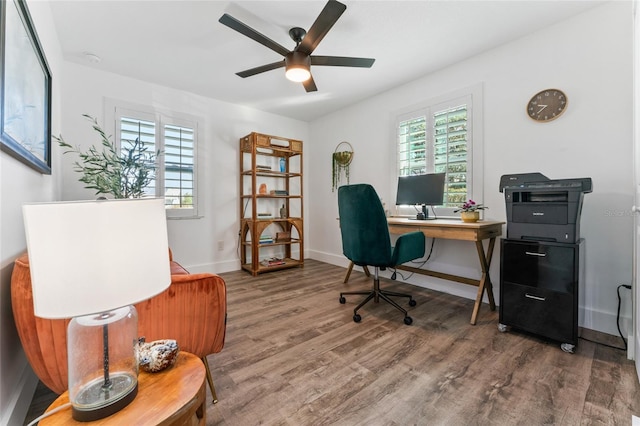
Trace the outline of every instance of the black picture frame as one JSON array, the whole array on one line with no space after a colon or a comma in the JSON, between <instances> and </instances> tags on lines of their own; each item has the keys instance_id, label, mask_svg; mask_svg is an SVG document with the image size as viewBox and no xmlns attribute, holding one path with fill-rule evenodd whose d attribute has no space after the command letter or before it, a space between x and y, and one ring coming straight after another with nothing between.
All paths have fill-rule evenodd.
<instances>
[{"instance_id":1,"label":"black picture frame","mask_svg":"<svg viewBox=\"0 0 640 426\"><path fill-rule=\"evenodd\" d=\"M25 0L5 0L1 2L0 19L0 109L0 149L20 161L43 174L51 174L51 95L52 85L51 73L36 32Z\"/></svg>"}]
</instances>

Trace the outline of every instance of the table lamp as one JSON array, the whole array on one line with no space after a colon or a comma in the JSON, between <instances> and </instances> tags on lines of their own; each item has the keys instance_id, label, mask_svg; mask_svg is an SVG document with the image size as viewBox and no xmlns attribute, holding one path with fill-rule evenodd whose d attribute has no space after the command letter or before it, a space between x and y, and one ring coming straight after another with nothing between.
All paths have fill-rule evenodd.
<instances>
[{"instance_id":1,"label":"table lamp","mask_svg":"<svg viewBox=\"0 0 640 426\"><path fill-rule=\"evenodd\" d=\"M134 400L138 390L138 363L136 355L137 333L137 314L133 304L150 298L164 291L171 283L164 199L137 199L26 204L23 210L33 292L34 314L39 317L53 319L72 318L67 330L68 376L69 395L73 418L79 421L91 421L103 418L120 410Z\"/></svg>"}]
</instances>

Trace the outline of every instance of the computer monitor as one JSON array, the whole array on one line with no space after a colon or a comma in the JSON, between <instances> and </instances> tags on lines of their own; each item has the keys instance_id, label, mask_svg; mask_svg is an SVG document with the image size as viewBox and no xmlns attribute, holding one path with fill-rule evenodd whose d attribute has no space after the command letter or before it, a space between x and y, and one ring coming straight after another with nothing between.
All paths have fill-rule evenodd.
<instances>
[{"instance_id":1,"label":"computer monitor","mask_svg":"<svg viewBox=\"0 0 640 426\"><path fill-rule=\"evenodd\" d=\"M443 204L445 173L432 173L428 174L403 176L398 177L398 183L396 205L422 205L422 217L419 212L416 219L429 219L427 206L441 205Z\"/></svg>"}]
</instances>

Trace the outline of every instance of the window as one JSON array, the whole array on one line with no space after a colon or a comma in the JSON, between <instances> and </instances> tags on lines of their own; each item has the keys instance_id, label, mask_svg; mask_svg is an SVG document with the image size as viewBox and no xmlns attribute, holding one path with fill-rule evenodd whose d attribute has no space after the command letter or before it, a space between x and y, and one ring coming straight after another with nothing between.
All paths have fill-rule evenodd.
<instances>
[{"instance_id":1,"label":"window","mask_svg":"<svg viewBox=\"0 0 640 426\"><path fill-rule=\"evenodd\" d=\"M149 195L164 198L168 217L197 217L196 168L196 152L198 128L197 120L188 118L176 117L170 114L153 112L127 108L115 107L116 143L121 149L130 145L137 139L144 144L150 152L161 151L157 159L157 166L155 178L144 192Z\"/></svg>"},{"instance_id":2,"label":"window","mask_svg":"<svg viewBox=\"0 0 640 426\"><path fill-rule=\"evenodd\" d=\"M164 180L166 208L193 209L194 179L194 128L172 125L164 125L164 139L165 145L164 158L165 182Z\"/></svg>"},{"instance_id":3,"label":"window","mask_svg":"<svg viewBox=\"0 0 640 426\"><path fill-rule=\"evenodd\" d=\"M482 193L482 152L481 123L480 100L481 86L457 94L420 105L396 116L396 141L397 145L396 168L397 173L392 187L395 191L398 176L446 172L444 193L442 204L436 208L436 215L450 215L468 199L474 199L481 203ZM412 210L400 207L399 214L413 214Z\"/></svg>"}]
</instances>

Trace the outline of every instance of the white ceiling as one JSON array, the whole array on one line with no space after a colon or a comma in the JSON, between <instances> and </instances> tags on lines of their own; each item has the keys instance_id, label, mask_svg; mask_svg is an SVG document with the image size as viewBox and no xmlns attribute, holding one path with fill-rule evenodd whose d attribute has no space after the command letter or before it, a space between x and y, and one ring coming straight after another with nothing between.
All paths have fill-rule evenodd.
<instances>
[{"instance_id":1,"label":"white ceiling","mask_svg":"<svg viewBox=\"0 0 640 426\"><path fill-rule=\"evenodd\" d=\"M65 59L99 69L233 103L306 121L310 121L345 106L400 85L467 58L558 22L602 3L598 1L366 1L342 0L348 8L313 53L319 55L371 57L377 59L372 68L311 67L318 92L306 93L301 84L287 81L282 68L244 79L236 76L236 72L281 60L282 56L217 22L221 15L226 12L291 50L295 45L288 35L290 27L299 26L308 30L324 6L326 1L193 1L51 0L50 4ZM100 63L88 62L85 51L101 57Z\"/></svg>"}]
</instances>

